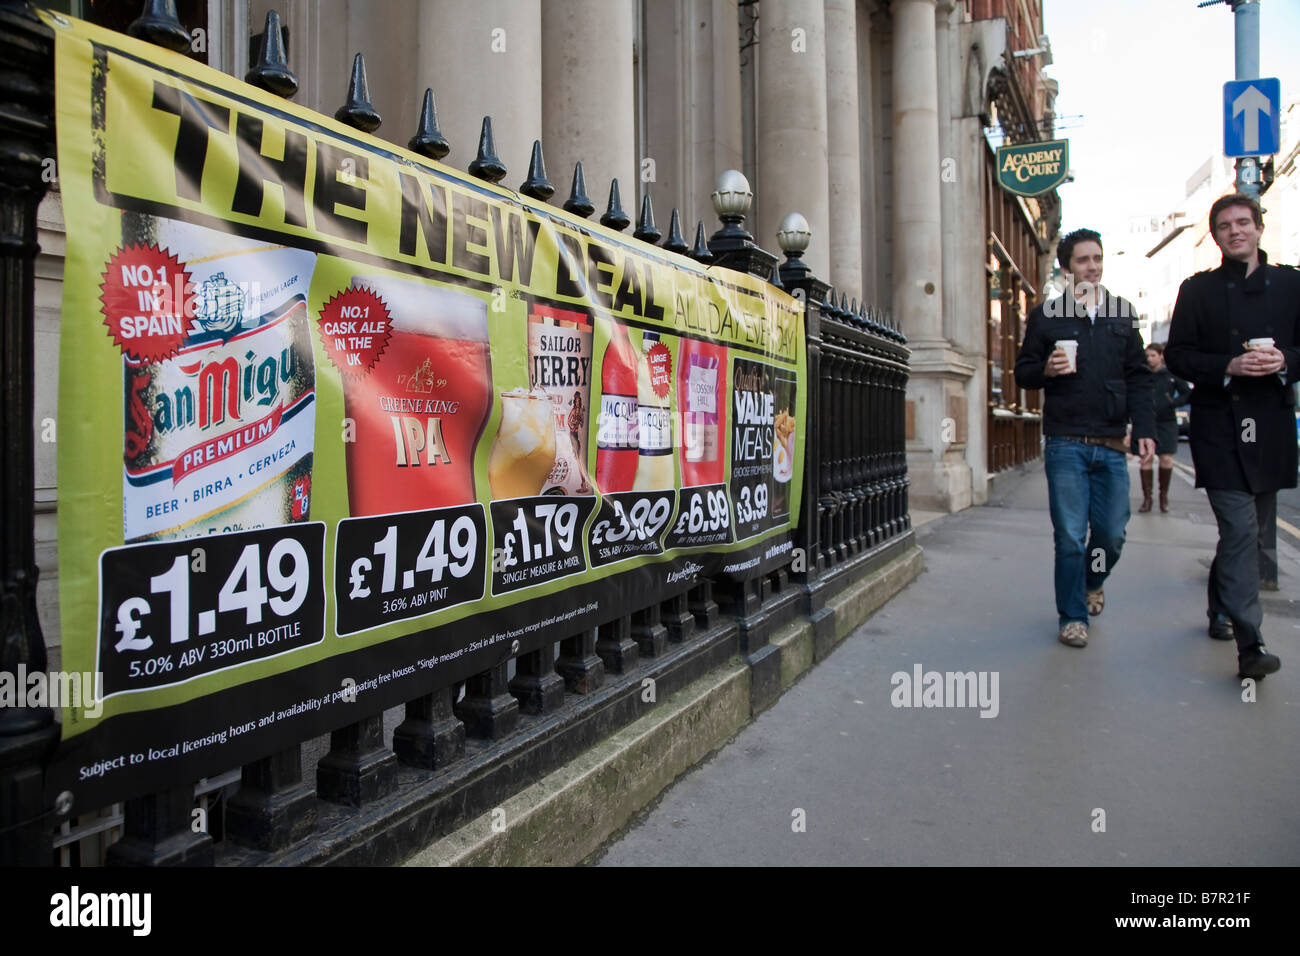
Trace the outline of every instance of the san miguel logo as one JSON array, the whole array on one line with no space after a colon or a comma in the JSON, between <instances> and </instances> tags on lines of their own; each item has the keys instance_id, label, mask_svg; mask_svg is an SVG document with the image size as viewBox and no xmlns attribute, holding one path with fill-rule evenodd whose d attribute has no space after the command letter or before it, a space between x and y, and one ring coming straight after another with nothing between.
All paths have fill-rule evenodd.
<instances>
[{"instance_id":1,"label":"san miguel logo","mask_svg":"<svg viewBox=\"0 0 1300 956\"><path fill-rule=\"evenodd\" d=\"M1068 175L1069 168L1067 139L1053 141L1000 147L997 152L998 181L1004 190L1013 194L1028 197L1035 197L1051 191L1064 182Z\"/></svg>"}]
</instances>

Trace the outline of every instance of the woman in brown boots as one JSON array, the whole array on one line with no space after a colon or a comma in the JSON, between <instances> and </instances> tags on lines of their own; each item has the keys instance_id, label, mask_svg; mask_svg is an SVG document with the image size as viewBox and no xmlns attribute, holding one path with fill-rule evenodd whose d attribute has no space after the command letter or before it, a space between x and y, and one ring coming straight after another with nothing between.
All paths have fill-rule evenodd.
<instances>
[{"instance_id":1,"label":"woman in brown boots","mask_svg":"<svg viewBox=\"0 0 1300 956\"><path fill-rule=\"evenodd\" d=\"M1190 384L1174 376L1165 365L1163 356L1164 344L1152 343L1146 347L1145 355L1153 374L1157 456L1159 463L1159 487L1160 511L1165 514L1169 510L1168 493L1173 467L1173 459L1177 449L1178 433L1175 409L1190 399L1191 389ZM1152 505L1153 479L1153 461L1140 464L1140 475L1143 499L1138 511L1142 513L1150 512ZM1134 441L1130 447L1133 454L1137 455L1137 445Z\"/></svg>"}]
</instances>

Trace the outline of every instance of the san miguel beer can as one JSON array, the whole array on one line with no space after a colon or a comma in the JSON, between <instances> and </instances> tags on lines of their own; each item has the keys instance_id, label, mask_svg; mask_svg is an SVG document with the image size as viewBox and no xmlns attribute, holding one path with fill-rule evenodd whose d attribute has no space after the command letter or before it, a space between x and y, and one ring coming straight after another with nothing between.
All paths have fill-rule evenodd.
<instances>
[{"instance_id":1,"label":"san miguel beer can","mask_svg":"<svg viewBox=\"0 0 1300 956\"><path fill-rule=\"evenodd\" d=\"M161 361L138 363L124 355L124 436L123 513L125 542L168 539L244 530L308 520L315 427L315 374L306 303L316 258L312 252L253 241L178 221L130 214L124 217L124 239L157 244L183 262L193 287L175 292L186 299L184 335L176 356Z\"/></svg>"},{"instance_id":2,"label":"san miguel beer can","mask_svg":"<svg viewBox=\"0 0 1300 956\"><path fill-rule=\"evenodd\" d=\"M475 501L474 454L489 414L492 392L487 305L484 300L463 292L390 276L353 276L352 286L369 288L382 299L390 312L392 333L384 350L368 373L342 376L346 414L355 423L355 440L347 443L347 466L350 509L353 516L426 510L464 504Z\"/></svg>"},{"instance_id":3,"label":"san miguel beer can","mask_svg":"<svg viewBox=\"0 0 1300 956\"><path fill-rule=\"evenodd\" d=\"M556 451L553 467L542 489L542 494L588 495L594 493L587 469L588 420L590 413L592 350L592 325L589 317L583 313L534 304L529 320L528 338L530 385L533 389L543 389L551 398L554 412Z\"/></svg>"}]
</instances>

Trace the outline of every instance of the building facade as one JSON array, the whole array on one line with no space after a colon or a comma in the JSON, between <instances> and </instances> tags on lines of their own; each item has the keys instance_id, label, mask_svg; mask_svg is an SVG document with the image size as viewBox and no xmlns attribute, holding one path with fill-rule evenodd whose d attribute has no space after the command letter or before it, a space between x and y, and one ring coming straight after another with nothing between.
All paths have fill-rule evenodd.
<instances>
[{"instance_id":1,"label":"building facade","mask_svg":"<svg viewBox=\"0 0 1300 956\"><path fill-rule=\"evenodd\" d=\"M715 231L710 195L722 170L741 169L756 197L746 226L760 244L775 251L778 223L792 210L805 215L813 233L804 261L841 296L892 313L908 337L913 356L908 398L908 454L913 507L953 512L986 499L990 473L1038 454L1036 406L1015 385L1011 371L1026 315L1044 286L1060 217L1056 193L1026 201L997 188L992 143L1051 140L1054 83L1043 76L1043 0L385 0L178 0L178 15L193 37L191 56L241 78L255 56L268 10L275 9L284 21L289 62L300 82L295 102L330 115L345 99L355 53L363 53L371 101L384 122L374 134L403 147L415 131L426 87L433 90L441 128L452 148L444 163L464 170L476 154L482 119L492 116L497 151L509 170L503 186L524 181L533 140L542 141L550 177L564 196L578 161L599 210L617 178L624 207L634 217L643 197L650 196L661 228L677 208L688 242L698 220ZM55 418L63 220L56 190L42 208L38 291L38 421ZM55 520L57 503L54 444L38 445L38 541L46 638L57 645ZM54 0L55 9L125 30L142 8L138 0Z\"/></svg>"}]
</instances>

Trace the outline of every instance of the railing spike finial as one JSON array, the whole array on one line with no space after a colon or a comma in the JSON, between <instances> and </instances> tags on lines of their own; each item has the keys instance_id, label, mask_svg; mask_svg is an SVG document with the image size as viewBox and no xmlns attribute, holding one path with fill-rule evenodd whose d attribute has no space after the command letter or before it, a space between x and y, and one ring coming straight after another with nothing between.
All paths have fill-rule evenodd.
<instances>
[{"instance_id":1,"label":"railing spike finial","mask_svg":"<svg viewBox=\"0 0 1300 956\"><path fill-rule=\"evenodd\" d=\"M496 152L491 116L485 116L482 124L477 156L468 166L469 173L477 178L493 183L499 182L508 172L507 168Z\"/></svg>"},{"instance_id":2,"label":"railing spike finial","mask_svg":"<svg viewBox=\"0 0 1300 956\"><path fill-rule=\"evenodd\" d=\"M128 26L128 33L132 36L176 52L188 50L191 44L191 37L178 18L174 0L146 0L141 15Z\"/></svg>"},{"instance_id":3,"label":"railing spike finial","mask_svg":"<svg viewBox=\"0 0 1300 956\"><path fill-rule=\"evenodd\" d=\"M703 220L697 220L697 230L694 245L689 253L690 257L703 264L710 264L715 257L708 247Z\"/></svg>"},{"instance_id":4,"label":"railing spike finial","mask_svg":"<svg viewBox=\"0 0 1300 956\"><path fill-rule=\"evenodd\" d=\"M681 232L678 208L674 207L671 215L668 235L662 247L671 252L682 254L688 253L690 248L686 243Z\"/></svg>"},{"instance_id":5,"label":"railing spike finial","mask_svg":"<svg viewBox=\"0 0 1300 956\"><path fill-rule=\"evenodd\" d=\"M620 232L632 222L621 205L621 196L617 177L612 180L606 211L599 220L602 225Z\"/></svg>"},{"instance_id":6,"label":"railing spike finial","mask_svg":"<svg viewBox=\"0 0 1300 956\"><path fill-rule=\"evenodd\" d=\"M294 73L289 69L280 18L276 11L272 10L267 12L257 63L245 74L245 81L286 99L292 98L298 90L298 82Z\"/></svg>"},{"instance_id":7,"label":"railing spike finial","mask_svg":"<svg viewBox=\"0 0 1300 956\"><path fill-rule=\"evenodd\" d=\"M636 230L634 232L634 238L653 244L657 243L662 237L662 233L655 224L651 198L648 191L643 197Z\"/></svg>"},{"instance_id":8,"label":"railing spike finial","mask_svg":"<svg viewBox=\"0 0 1300 956\"><path fill-rule=\"evenodd\" d=\"M595 207L586 191L585 178L581 161L575 163L570 195L563 205L565 210L584 219L588 218L595 212Z\"/></svg>"},{"instance_id":9,"label":"railing spike finial","mask_svg":"<svg viewBox=\"0 0 1300 956\"><path fill-rule=\"evenodd\" d=\"M336 119L363 132L372 132L381 125L382 119L371 103L363 55L359 52L355 54L348 90L347 102L334 113Z\"/></svg>"},{"instance_id":10,"label":"railing spike finial","mask_svg":"<svg viewBox=\"0 0 1300 956\"><path fill-rule=\"evenodd\" d=\"M450 152L450 145L440 130L434 95L431 88L426 88L417 132L408 143L408 148L415 152L436 160L444 158Z\"/></svg>"},{"instance_id":11,"label":"railing spike finial","mask_svg":"<svg viewBox=\"0 0 1300 956\"><path fill-rule=\"evenodd\" d=\"M540 140L534 140L527 177L520 187L519 191L528 197L544 202L550 199L555 191L555 186L547 177L543 155L542 146Z\"/></svg>"}]
</instances>

